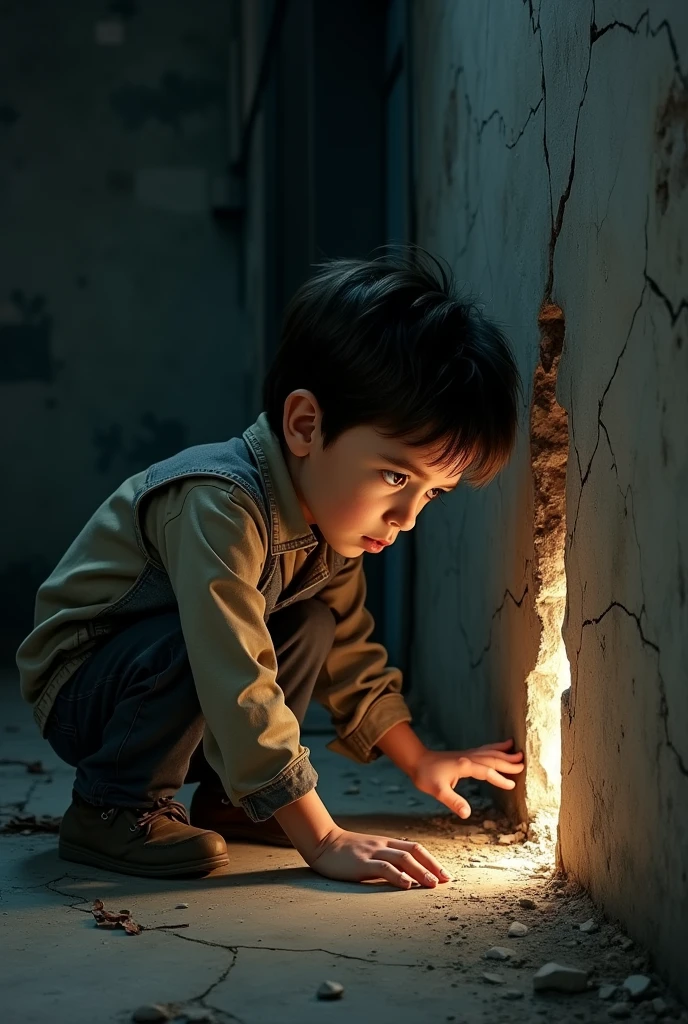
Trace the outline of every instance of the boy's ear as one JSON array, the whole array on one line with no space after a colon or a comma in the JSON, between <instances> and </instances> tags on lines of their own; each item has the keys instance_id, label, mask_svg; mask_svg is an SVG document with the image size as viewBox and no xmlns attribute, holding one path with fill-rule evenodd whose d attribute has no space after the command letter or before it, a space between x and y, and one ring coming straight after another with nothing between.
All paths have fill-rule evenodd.
<instances>
[{"instance_id":1,"label":"boy's ear","mask_svg":"<svg viewBox=\"0 0 688 1024\"><path fill-rule=\"evenodd\" d=\"M292 454L301 457L309 454L320 435L320 426L322 415L318 402L312 392L304 389L299 389L290 393L285 400L283 416L283 430L285 441Z\"/></svg>"}]
</instances>

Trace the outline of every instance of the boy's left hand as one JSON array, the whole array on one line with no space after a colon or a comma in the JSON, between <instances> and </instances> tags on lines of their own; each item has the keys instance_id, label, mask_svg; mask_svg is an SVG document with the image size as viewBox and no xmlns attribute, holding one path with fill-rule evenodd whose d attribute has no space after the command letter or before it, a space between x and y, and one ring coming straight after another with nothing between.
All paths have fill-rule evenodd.
<instances>
[{"instance_id":1,"label":"boy's left hand","mask_svg":"<svg viewBox=\"0 0 688 1024\"><path fill-rule=\"evenodd\" d=\"M514 788L515 782L499 773L518 774L524 769L522 752L506 753L513 745L513 739L464 751L428 751L422 754L416 764L412 779L416 788L434 797L462 818L470 817L471 809L468 801L453 790L461 779L470 777L488 782L500 788L509 790Z\"/></svg>"}]
</instances>

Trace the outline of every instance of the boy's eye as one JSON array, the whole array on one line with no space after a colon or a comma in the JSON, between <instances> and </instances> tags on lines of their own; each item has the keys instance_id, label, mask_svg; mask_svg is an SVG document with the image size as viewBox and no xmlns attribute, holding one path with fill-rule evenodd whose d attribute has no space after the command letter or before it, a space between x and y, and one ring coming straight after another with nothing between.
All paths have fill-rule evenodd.
<instances>
[{"instance_id":1,"label":"boy's eye","mask_svg":"<svg viewBox=\"0 0 688 1024\"><path fill-rule=\"evenodd\" d=\"M392 486L397 488L407 479L407 475L395 471L385 470L381 472L384 480ZM398 478L395 480L390 480L386 477Z\"/></svg>"}]
</instances>

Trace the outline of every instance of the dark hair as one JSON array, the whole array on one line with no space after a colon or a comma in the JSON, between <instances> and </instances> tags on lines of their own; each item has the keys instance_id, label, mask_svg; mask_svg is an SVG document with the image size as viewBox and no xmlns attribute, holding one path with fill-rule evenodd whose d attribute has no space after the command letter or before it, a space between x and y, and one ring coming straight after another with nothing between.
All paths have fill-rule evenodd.
<instances>
[{"instance_id":1,"label":"dark hair","mask_svg":"<svg viewBox=\"0 0 688 1024\"><path fill-rule=\"evenodd\" d=\"M490 481L509 459L516 435L520 378L509 343L500 329L482 315L473 301L461 301L455 296L453 279L436 258L417 246L402 246L373 259L335 259L316 266L316 274L299 288L285 311L281 342L264 382L263 401L270 426L283 443L282 421L285 398L299 387L313 392L321 408L323 444L325 448L346 430L364 423L414 446L435 446L433 464L462 470L476 487Z\"/></svg>"}]
</instances>

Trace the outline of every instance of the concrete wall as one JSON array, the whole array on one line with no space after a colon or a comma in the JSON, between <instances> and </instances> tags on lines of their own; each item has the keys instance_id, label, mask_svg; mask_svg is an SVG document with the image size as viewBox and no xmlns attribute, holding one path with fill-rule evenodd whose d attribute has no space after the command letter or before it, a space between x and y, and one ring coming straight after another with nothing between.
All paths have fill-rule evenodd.
<instances>
[{"instance_id":1,"label":"concrete wall","mask_svg":"<svg viewBox=\"0 0 688 1024\"><path fill-rule=\"evenodd\" d=\"M2 645L5 656L30 624L34 591L88 515L123 477L188 444L231 436L245 421L245 357L243 318L238 299L238 242L234 229L218 226L211 214L212 180L226 170L228 138L226 99L231 11L227 0L201 0L197 3L121 0L94 6L84 0L70 3L68 16L60 5L30 0L1 4L3 72L0 100L1 247L0 256L0 418L3 507L0 559Z\"/></svg>"},{"instance_id":2,"label":"concrete wall","mask_svg":"<svg viewBox=\"0 0 688 1024\"><path fill-rule=\"evenodd\" d=\"M466 491L427 509L418 528L414 674L437 726L457 746L513 734L529 753L531 775L539 769L525 723L537 710L537 673L544 647L546 568L541 549L564 510L560 474L540 475L539 439L568 416L565 551L566 614L563 632L571 668L571 685L563 719L563 785L560 836L563 865L587 885L609 914L656 951L659 962L686 994L685 951L688 940L688 729L686 563L688 480L688 296L685 261L688 230L688 17L681 3L549 2L473 4L454 0L417 0L414 8L418 241L449 259L460 282L467 281L513 340L526 384L520 441L512 464L497 482L481 494ZM546 317L553 312L564 333L563 356L552 366ZM557 402L542 402L542 380L558 370ZM519 813L532 808L523 782L515 799Z\"/></svg>"}]
</instances>

